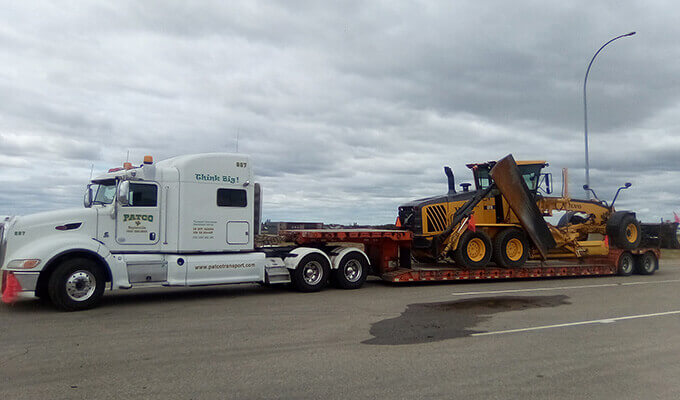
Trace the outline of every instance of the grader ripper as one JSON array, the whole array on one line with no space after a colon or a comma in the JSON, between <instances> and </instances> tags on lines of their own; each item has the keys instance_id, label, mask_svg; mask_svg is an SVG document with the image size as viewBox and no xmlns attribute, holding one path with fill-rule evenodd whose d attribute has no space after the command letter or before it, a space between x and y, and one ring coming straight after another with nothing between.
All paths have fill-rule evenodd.
<instances>
[{"instance_id":1,"label":"grader ripper","mask_svg":"<svg viewBox=\"0 0 680 400\"><path fill-rule=\"evenodd\" d=\"M611 204L598 200L580 200L567 197L544 197L538 190L550 195L552 183L551 176L540 171L549 164L544 161L515 161L511 154L499 161L466 165L473 171L475 190L470 190L470 184L461 184L462 192L456 193L453 172L445 166L449 189L446 195L417 200L399 207L399 221L403 227L413 232L412 256L419 262L454 262L461 267L484 267L492 261L498 266L509 268L523 266L528 259L582 258L588 256L606 256L610 246L626 250L635 250L640 244L642 232L634 212L616 211L613 205L621 190L630 187L629 183L619 189ZM555 227L545 222L543 216L552 216L554 211L567 211Z\"/></svg>"}]
</instances>

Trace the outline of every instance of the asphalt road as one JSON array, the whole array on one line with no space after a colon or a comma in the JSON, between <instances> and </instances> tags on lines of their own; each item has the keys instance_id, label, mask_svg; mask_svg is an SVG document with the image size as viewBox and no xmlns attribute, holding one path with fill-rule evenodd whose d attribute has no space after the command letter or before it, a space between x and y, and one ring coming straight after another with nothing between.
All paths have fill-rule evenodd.
<instances>
[{"instance_id":1,"label":"asphalt road","mask_svg":"<svg viewBox=\"0 0 680 400\"><path fill-rule=\"evenodd\" d=\"M305 294L246 285L191 289L153 289L108 293L99 309L65 314L37 301L21 301L12 306L0 305L0 399L112 398L187 399L223 398L358 399L366 398L563 399L680 399L680 261L662 262L661 270L652 276L614 277L396 286L370 280L363 289L352 291L329 289L319 293Z\"/></svg>"}]
</instances>

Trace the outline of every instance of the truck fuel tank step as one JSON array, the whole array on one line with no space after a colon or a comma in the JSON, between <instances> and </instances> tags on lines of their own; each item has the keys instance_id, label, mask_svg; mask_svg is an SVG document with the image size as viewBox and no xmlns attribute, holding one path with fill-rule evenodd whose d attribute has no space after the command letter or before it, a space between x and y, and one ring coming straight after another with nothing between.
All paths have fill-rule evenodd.
<instances>
[{"instance_id":1,"label":"truck fuel tank step","mask_svg":"<svg viewBox=\"0 0 680 400\"><path fill-rule=\"evenodd\" d=\"M282 259L276 258L266 258L265 275L265 283L271 284L288 283L291 281L289 272L284 263Z\"/></svg>"}]
</instances>

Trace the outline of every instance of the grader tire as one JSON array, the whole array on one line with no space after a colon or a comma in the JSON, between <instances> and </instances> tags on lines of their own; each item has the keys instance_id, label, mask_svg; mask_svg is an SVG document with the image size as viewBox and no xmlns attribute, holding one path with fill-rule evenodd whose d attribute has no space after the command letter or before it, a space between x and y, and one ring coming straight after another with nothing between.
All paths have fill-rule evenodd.
<instances>
[{"instance_id":1,"label":"grader tire","mask_svg":"<svg viewBox=\"0 0 680 400\"><path fill-rule=\"evenodd\" d=\"M529 243L523 231L515 228L510 228L500 232L495 236L493 244L493 260L498 266L506 268L514 268L523 266L528 258L529 252Z\"/></svg>"},{"instance_id":2,"label":"grader tire","mask_svg":"<svg viewBox=\"0 0 680 400\"><path fill-rule=\"evenodd\" d=\"M619 248L626 250L632 250L637 248L641 242L642 234L640 223L634 216L629 214L629 215L624 216L611 233L613 242Z\"/></svg>"},{"instance_id":3,"label":"grader tire","mask_svg":"<svg viewBox=\"0 0 680 400\"><path fill-rule=\"evenodd\" d=\"M492 245L491 240L487 234L481 231L471 231L469 230L461 235L457 248L453 253L453 257L455 261L459 266L469 268L477 268L486 266L490 261L492 253Z\"/></svg>"}]
</instances>

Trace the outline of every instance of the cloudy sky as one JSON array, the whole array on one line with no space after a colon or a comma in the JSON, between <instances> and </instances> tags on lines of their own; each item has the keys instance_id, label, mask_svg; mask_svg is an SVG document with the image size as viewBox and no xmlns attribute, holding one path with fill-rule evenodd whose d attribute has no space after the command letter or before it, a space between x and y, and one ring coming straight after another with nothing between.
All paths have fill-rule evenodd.
<instances>
[{"instance_id":1,"label":"cloudy sky","mask_svg":"<svg viewBox=\"0 0 680 400\"><path fill-rule=\"evenodd\" d=\"M517 159L547 159L559 187L561 168L569 168L571 194L583 197L584 170L583 79L590 57L608 39L635 30L637 35L612 42L597 58L588 78L591 184L602 198L611 199L618 185L630 180L634 186L622 194L618 209L635 209L643 220L654 221L680 210L680 7L674 2L566 1L347 1L343 2L271 1L0 1L0 216L79 206L93 165L95 175L123 163L129 150L131 161L140 162L145 153L160 159L187 153L237 151L250 154L265 194L264 217L276 220L305 220L332 223L393 223L399 203L447 190L442 166L451 165L459 183L472 178L464 163L497 159L511 152Z\"/></svg>"}]
</instances>

